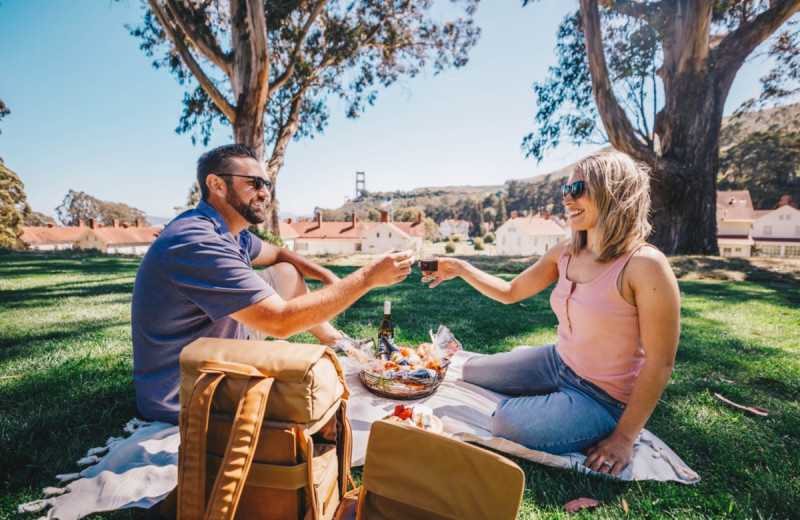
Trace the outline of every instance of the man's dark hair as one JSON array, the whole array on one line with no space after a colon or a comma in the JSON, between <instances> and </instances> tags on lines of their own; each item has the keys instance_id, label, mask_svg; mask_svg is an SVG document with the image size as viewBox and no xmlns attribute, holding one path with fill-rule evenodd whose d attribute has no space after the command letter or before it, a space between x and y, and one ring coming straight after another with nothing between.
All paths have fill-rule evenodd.
<instances>
[{"instance_id":1,"label":"man's dark hair","mask_svg":"<svg viewBox=\"0 0 800 520\"><path fill-rule=\"evenodd\" d=\"M250 147L244 144L237 143L235 144L220 146L205 153L198 159L197 166L197 181L199 185L201 193L201 199L207 201L209 193L206 183L206 179L209 174L231 173L228 169L228 160L234 158L251 158L259 161L256 152Z\"/></svg>"}]
</instances>

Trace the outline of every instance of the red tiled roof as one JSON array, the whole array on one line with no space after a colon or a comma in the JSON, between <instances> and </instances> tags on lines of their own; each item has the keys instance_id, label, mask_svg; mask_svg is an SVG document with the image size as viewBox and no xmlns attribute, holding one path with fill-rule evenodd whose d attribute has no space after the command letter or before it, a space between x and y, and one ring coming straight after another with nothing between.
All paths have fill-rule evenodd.
<instances>
[{"instance_id":1,"label":"red tiled roof","mask_svg":"<svg viewBox=\"0 0 800 520\"><path fill-rule=\"evenodd\" d=\"M280 221L279 224L279 236L284 239L298 237L298 233L293 229L292 225L286 222Z\"/></svg>"},{"instance_id":2,"label":"red tiled roof","mask_svg":"<svg viewBox=\"0 0 800 520\"><path fill-rule=\"evenodd\" d=\"M24 226L21 239L24 243L29 244L62 243L74 243L83 232L89 228L85 227L69 226L70 227Z\"/></svg>"},{"instance_id":3,"label":"red tiled roof","mask_svg":"<svg viewBox=\"0 0 800 520\"><path fill-rule=\"evenodd\" d=\"M108 245L129 244L149 244L155 241L162 228L160 227L132 227L127 228L123 227L105 227L92 229L83 227L83 231L88 229L96 235L99 240Z\"/></svg>"},{"instance_id":4,"label":"red tiled roof","mask_svg":"<svg viewBox=\"0 0 800 520\"><path fill-rule=\"evenodd\" d=\"M750 194L748 190L733 190L729 191L717 191L717 206L723 210L723 220L728 221L754 220L755 216Z\"/></svg>"},{"instance_id":5,"label":"red tiled roof","mask_svg":"<svg viewBox=\"0 0 800 520\"><path fill-rule=\"evenodd\" d=\"M323 239L361 239L371 230L381 224L380 222L365 222L357 221L354 226L352 222L323 222L319 224L315 221L290 222L281 222L279 229L282 238L295 238L308 239L312 238ZM410 236L424 237L424 224L416 222L389 222L388 224L396 227Z\"/></svg>"}]
</instances>

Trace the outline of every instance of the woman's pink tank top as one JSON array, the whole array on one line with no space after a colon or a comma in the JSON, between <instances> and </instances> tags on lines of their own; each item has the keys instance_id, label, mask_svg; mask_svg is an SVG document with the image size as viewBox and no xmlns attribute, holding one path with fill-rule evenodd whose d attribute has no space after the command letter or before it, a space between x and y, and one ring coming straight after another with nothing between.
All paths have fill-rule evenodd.
<instances>
[{"instance_id":1,"label":"woman's pink tank top","mask_svg":"<svg viewBox=\"0 0 800 520\"><path fill-rule=\"evenodd\" d=\"M558 265L559 276L557 284L550 296L551 307L559 319L557 347L557 352L563 360L575 373L600 387L617 400L628 403L635 380L645 361L640 334L637 308L623 299L617 287L617 281L626 264L640 246L611 263L606 270L593 280L582 283L572 282L566 277L570 256L565 254L560 257Z\"/></svg>"}]
</instances>

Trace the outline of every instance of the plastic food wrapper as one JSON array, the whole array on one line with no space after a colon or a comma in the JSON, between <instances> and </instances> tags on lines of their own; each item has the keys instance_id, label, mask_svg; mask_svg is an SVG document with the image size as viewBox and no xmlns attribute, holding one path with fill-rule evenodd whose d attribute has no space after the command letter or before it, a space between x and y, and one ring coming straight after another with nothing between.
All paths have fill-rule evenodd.
<instances>
[{"instance_id":1,"label":"plastic food wrapper","mask_svg":"<svg viewBox=\"0 0 800 520\"><path fill-rule=\"evenodd\" d=\"M461 344L446 326L440 325L435 335L431 332L431 342L424 342L415 348L402 346L397 346L402 354L402 359L400 363L388 360L383 360L378 357L375 342L364 342L358 343L350 338L344 338L340 344L347 355L356 361L360 369L364 372L383 379L392 380L410 381L424 383L435 379L444 372L454 354L463 348Z\"/></svg>"}]
</instances>

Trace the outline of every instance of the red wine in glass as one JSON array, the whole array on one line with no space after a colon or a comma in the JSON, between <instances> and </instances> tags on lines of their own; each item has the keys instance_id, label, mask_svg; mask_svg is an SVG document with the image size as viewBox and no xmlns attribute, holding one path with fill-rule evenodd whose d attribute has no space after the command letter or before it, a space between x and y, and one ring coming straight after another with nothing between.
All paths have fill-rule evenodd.
<instances>
[{"instance_id":1,"label":"red wine in glass","mask_svg":"<svg viewBox=\"0 0 800 520\"><path fill-rule=\"evenodd\" d=\"M438 269L438 259L432 258L422 259L419 262L419 266L424 276L432 276Z\"/></svg>"}]
</instances>

